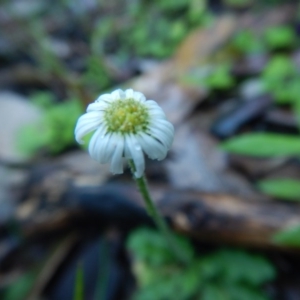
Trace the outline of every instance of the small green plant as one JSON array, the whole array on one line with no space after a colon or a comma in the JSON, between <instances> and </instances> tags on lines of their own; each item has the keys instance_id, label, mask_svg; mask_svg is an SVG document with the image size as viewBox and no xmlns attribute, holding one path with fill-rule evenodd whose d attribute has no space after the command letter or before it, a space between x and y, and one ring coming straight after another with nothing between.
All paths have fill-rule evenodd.
<instances>
[{"instance_id":1,"label":"small green plant","mask_svg":"<svg viewBox=\"0 0 300 300\"><path fill-rule=\"evenodd\" d=\"M40 93L33 96L33 102L41 108L43 113L40 122L33 124L29 124L20 130L17 141L17 143L19 150L28 155L34 155L38 150L43 149L47 150L50 154L56 154L75 144L74 139L74 127L78 118L82 112L82 109L80 101L76 99L69 99L64 102L55 104L53 101L53 95L46 93Z\"/></svg>"},{"instance_id":2,"label":"small green plant","mask_svg":"<svg viewBox=\"0 0 300 300\"><path fill-rule=\"evenodd\" d=\"M186 75L181 78L182 82L186 84L191 85L201 86L209 90L227 90L233 87L235 83L235 80L232 74L230 73L231 65L226 63L225 65L224 63L217 66L211 65L205 65L201 67L197 68L196 72L192 74Z\"/></svg>"},{"instance_id":3,"label":"small green plant","mask_svg":"<svg viewBox=\"0 0 300 300\"><path fill-rule=\"evenodd\" d=\"M288 135L272 133L250 133L235 137L222 143L222 149L231 153L246 155L259 158L274 157L300 157L300 138L296 135ZM296 201L300 201L300 181L292 179L277 179L269 179L258 181L258 188L266 194L282 199Z\"/></svg>"},{"instance_id":4,"label":"small green plant","mask_svg":"<svg viewBox=\"0 0 300 300\"><path fill-rule=\"evenodd\" d=\"M293 201L300 201L300 184L299 180L289 179L270 179L266 180L263 180L258 183L258 188L266 194L282 199Z\"/></svg>"},{"instance_id":5,"label":"small green plant","mask_svg":"<svg viewBox=\"0 0 300 300\"><path fill-rule=\"evenodd\" d=\"M252 4L253 5L254 0L225 0L226 5L228 5L239 8L239 7L244 8L242 7L246 7Z\"/></svg>"},{"instance_id":6,"label":"small green plant","mask_svg":"<svg viewBox=\"0 0 300 300\"><path fill-rule=\"evenodd\" d=\"M275 101L279 104L290 104L300 100L299 96L300 94L300 85L299 72L294 64L290 58L284 55L275 55L268 63L264 69L261 76L266 92L268 92L273 96Z\"/></svg>"},{"instance_id":7,"label":"small green plant","mask_svg":"<svg viewBox=\"0 0 300 300\"><path fill-rule=\"evenodd\" d=\"M295 45L297 38L295 31L289 26L274 26L276 27L271 27L266 30L264 34L264 37L267 45L270 49L291 48Z\"/></svg>"},{"instance_id":8,"label":"small green plant","mask_svg":"<svg viewBox=\"0 0 300 300\"><path fill-rule=\"evenodd\" d=\"M214 70L210 75L205 78L203 84L208 87L212 89L228 89L232 87L235 83L234 77L230 74L230 65L228 64L222 64L217 67Z\"/></svg>"},{"instance_id":9,"label":"small green plant","mask_svg":"<svg viewBox=\"0 0 300 300\"><path fill-rule=\"evenodd\" d=\"M294 225L284 229L281 231L275 234L272 238L273 242L277 244L294 247L300 247L300 238L299 240L300 233L300 225L298 224L299 225Z\"/></svg>"},{"instance_id":10,"label":"small green plant","mask_svg":"<svg viewBox=\"0 0 300 300\"><path fill-rule=\"evenodd\" d=\"M128 5L124 6L123 13L116 18L102 17L96 25L92 34L92 45L93 53L99 52L99 48L103 55L107 50L119 57L124 55L128 57L132 55L145 56L149 56L159 58L165 58L170 56L175 50L178 45L189 32L198 26L200 26L209 20L209 16L204 0L181 0L176 2L168 0L148 2L144 0L128 1ZM104 49L107 44L112 44L112 49Z\"/></svg>"},{"instance_id":11,"label":"small green plant","mask_svg":"<svg viewBox=\"0 0 300 300\"><path fill-rule=\"evenodd\" d=\"M234 37L231 43L232 48L242 54L251 54L264 53L280 49L292 49L296 45L297 39L296 33L294 31L291 26L283 25L280 26L268 27L263 33L262 35L256 33L248 29L244 29L238 32Z\"/></svg>"},{"instance_id":12,"label":"small green plant","mask_svg":"<svg viewBox=\"0 0 300 300\"><path fill-rule=\"evenodd\" d=\"M111 77L101 58L95 55L91 55L87 57L86 62L86 70L81 76L81 83L84 87L87 90L92 91L96 94L100 92L102 90L106 88L108 88L112 81Z\"/></svg>"},{"instance_id":13,"label":"small green plant","mask_svg":"<svg viewBox=\"0 0 300 300\"><path fill-rule=\"evenodd\" d=\"M13 283L13 284L9 285L0 295L1 299L6 300L23 300L29 294L35 283L37 279L37 274L36 270L29 270L16 279Z\"/></svg>"},{"instance_id":14,"label":"small green plant","mask_svg":"<svg viewBox=\"0 0 300 300\"><path fill-rule=\"evenodd\" d=\"M266 51L265 46L259 38L250 30L248 30L244 29L237 33L233 38L231 45L232 48L239 53L244 54L251 54L262 53Z\"/></svg>"},{"instance_id":15,"label":"small green plant","mask_svg":"<svg viewBox=\"0 0 300 300\"><path fill-rule=\"evenodd\" d=\"M264 91L272 96L276 105L284 105L291 108L296 118L299 129L300 127L300 81L299 72L292 61L291 58L285 55L275 55L268 63L265 67L261 75L260 79L262 83ZM300 139L299 135L292 135L263 132L257 133L248 133L233 138L222 143L221 147L226 151L237 154L252 156L260 158L273 157L300 157ZM279 179L269 179L258 181L258 188L266 194L282 199L294 201L300 201L299 180L291 179Z\"/></svg>"},{"instance_id":16,"label":"small green plant","mask_svg":"<svg viewBox=\"0 0 300 300\"><path fill-rule=\"evenodd\" d=\"M279 157L300 156L300 140L299 136L295 135L289 135L273 133L266 133L249 133L239 136L233 138L226 141L221 145L222 149L231 153L246 155L260 158L273 157Z\"/></svg>"},{"instance_id":17,"label":"small green plant","mask_svg":"<svg viewBox=\"0 0 300 300\"><path fill-rule=\"evenodd\" d=\"M180 265L174 256L169 250L163 237L157 232L147 229L139 229L130 236L128 242L128 248L132 253L134 261L134 272L137 279L138 289L132 298L135 300L150 300L154 299L158 300L173 299L182 300L195 299L218 300L224 299L237 300L258 300L269 299L262 287L267 282L275 279L275 269L267 260L262 257L237 250L222 250L200 257L196 257L192 246L186 239L182 238L180 240L187 254L192 257L190 264L186 266Z\"/></svg>"}]
</instances>

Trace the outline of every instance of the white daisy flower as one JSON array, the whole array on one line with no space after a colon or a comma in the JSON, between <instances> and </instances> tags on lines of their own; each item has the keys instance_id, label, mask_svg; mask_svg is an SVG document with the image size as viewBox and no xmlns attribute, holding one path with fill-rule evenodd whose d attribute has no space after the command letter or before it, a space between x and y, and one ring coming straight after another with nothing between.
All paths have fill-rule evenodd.
<instances>
[{"instance_id":1,"label":"white daisy flower","mask_svg":"<svg viewBox=\"0 0 300 300\"><path fill-rule=\"evenodd\" d=\"M95 131L89 143L89 152L92 158L101 163L110 163L110 169L112 173L117 174L123 173L123 158L134 161L135 171L135 176L138 178L142 177L145 167L144 152L149 158L160 160L164 159L173 142L174 132L174 127L166 118L165 114L155 101L146 99L142 93L128 89L124 91L118 89L110 94L102 95L93 103L88 106L87 113L80 117L75 128L75 136L78 143L83 143L83 136L93 131Z\"/></svg>"}]
</instances>

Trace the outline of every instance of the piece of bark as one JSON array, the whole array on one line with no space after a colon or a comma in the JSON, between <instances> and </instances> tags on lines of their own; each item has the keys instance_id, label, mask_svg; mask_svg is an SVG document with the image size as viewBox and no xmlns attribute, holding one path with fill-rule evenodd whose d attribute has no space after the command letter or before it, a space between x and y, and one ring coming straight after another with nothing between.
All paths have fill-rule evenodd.
<instances>
[{"instance_id":1,"label":"piece of bark","mask_svg":"<svg viewBox=\"0 0 300 300\"><path fill-rule=\"evenodd\" d=\"M195 191L172 190L168 188L153 186L151 190L156 203L163 214L168 218L175 230L203 241L217 243L222 243L255 247L280 249L283 247L272 242L272 236L279 231L300 223L300 204L268 201L247 200L230 195L220 194L207 194ZM100 227L113 225L126 230L140 225L150 224L150 220L143 208L143 203L135 186L127 185L112 184L103 186L87 187L81 187L69 186L66 192L62 196L64 205L57 205L57 209L47 210L47 214L36 211L31 217L19 220L24 234L28 238L46 235L53 232L66 230L76 224L82 226L93 223Z\"/></svg>"},{"instance_id":2,"label":"piece of bark","mask_svg":"<svg viewBox=\"0 0 300 300\"><path fill-rule=\"evenodd\" d=\"M274 234L291 226L300 224L300 206L297 204L284 203L284 202L247 200L230 195L222 194L205 194L197 192L184 192L177 191L168 193L162 198L161 203L165 208L166 214L170 216L172 222L177 230L206 241L239 245L244 245L265 248L281 248L282 246L272 243L272 237Z\"/></svg>"},{"instance_id":3,"label":"piece of bark","mask_svg":"<svg viewBox=\"0 0 300 300\"><path fill-rule=\"evenodd\" d=\"M228 138L232 136L238 132L241 128L249 123L265 114L270 107L273 103L273 99L268 95L262 95L250 101L246 101L242 102L229 112L224 115L222 115L216 120L211 129L212 133L219 138Z\"/></svg>"},{"instance_id":4,"label":"piece of bark","mask_svg":"<svg viewBox=\"0 0 300 300\"><path fill-rule=\"evenodd\" d=\"M290 159L285 157L265 158L261 158L246 156L235 154L231 154L228 156L229 164L233 169L237 170L248 177L252 181L265 176L270 173L276 172L279 169L283 168L287 163L288 165ZM295 166L294 169L298 168L298 166Z\"/></svg>"},{"instance_id":5,"label":"piece of bark","mask_svg":"<svg viewBox=\"0 0 300 300\"><path fill-rule=\"evenodd\" d=\"M164 162L169 183L173 188L178 189L196 190L201 192L234 194L242 197L259 199L257 198L262 198L253 187L253 185L245 179L243 175L229 169L228 164L227 154L222 151L219 147L219 143L211 135L207 134L207 123L204 119L208 117L203 113L196 113L193 117L186 121L185 123L175 127L175 136L171 151L170 159L168 159Z\"/></svg>"}]
</instances>

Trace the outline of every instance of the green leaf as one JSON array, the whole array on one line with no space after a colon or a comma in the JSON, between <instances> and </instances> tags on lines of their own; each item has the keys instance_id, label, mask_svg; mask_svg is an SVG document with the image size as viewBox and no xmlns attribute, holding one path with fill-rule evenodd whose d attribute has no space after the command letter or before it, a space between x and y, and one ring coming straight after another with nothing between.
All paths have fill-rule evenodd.
<instances>
[{"instance_id":1,"label":"green leaf","mask_svg":"<svg viewBox=\"0 0 300 300\"><path fill-rule=\"evenodd\" d=\"M145 228L137 230L131 234L128 240L128 248L141 260L150 264L150 265L157 266L177 262L177 259L173 252L170 249L168 244L163 236L158 232ZM182 237L176 237L178 243L181 246L181 250L185 252L187 257L191 258L194 254L193 249L188 240Z\"/></svg>"},{"instance_id":2,"label":"green leaf","mask_svg":"<svg viewBox=\"0 0 300 300\"><path fill-rule=\"evenodd\" d=\"M275 26L277 27L272 27L267 29L265 33L265 40L267 44L271 49L275 49L285 47L289 47L293 46L297 38L295 32L291 27L287 26Z\"/></svg>"},{"instance_id":3,"label":"green leaf","mask_svg":"<svg viewBox=\"0 0 300 300\"><path fill-rule=\"evenodd\" d=\"M175 2L171 0L166 0L162 1L158 1L157 3L157 6L164 11L170 12L174 10L180 9L184 9L189 4L189 0L179 0Z\"/></svg>"},{"instance_id":4,"label":"green leaf","mask_svg":"<svg viewBox=\"0 0 300 300\"><path fill-rule=\"evenodd\" d=\"M269 195L280 198L288 200L300 201L300 181L298 180L286 179L271 179L269 180L264 180L259 182L258 185L259 189L263 192Z\"/></svg>"},{"instance_id":5,"label":"green leaf","mask_svg":"<svg viewBox=\"0 0 300 300\"><path fill-rule=\"evenodd\" d=\"M203 291L202 297L199 298L202 300L233 300L229 298L228 295L224 294L224 293L217 284L210 284L204 287Z\"/></svg>"},{"instance_id":6,"label":"green leaf","mask_svg":"<svg viewBox=\"0 0 300 300\"><path fill-rule=\"evenodd\" d=\"M29 157L30 157L36 152L48 143L48 139L46 134L45 133L44 129L43 122L39 122L38 124L29 124L20 129L16 137L16 148L23 154ZM41 130L42 129L44 134L40 134Z\"/></svg>"},{"instance_id":7,"label":"green leaf","mask_svg":"<svg viewBox=\"0 0 300 300\"><path fill-rule=\"evenodd\" d=\"M252 4L252 0L225 0L226 5L229 5L235 7L244 7L249 5Z\"/></svg>"},{"instance_id":8,"label":"green leaf","mask_svg":"<svg viewBox=\"0 0 300 300\"><path fill-rule=\"evenodd\" d=\"M172 268L175 266L170 266L167 268L161 268L154 270L152 269L154 276L151 276L152 280L141 285L140 277L137 278L140 284L140 288L135 294L134 299L146 300L147 299L154 299L159 300L172 299L176 294L176 299L181 300L190 299L193 295L197 288L197 285L195 284L191 287L190 283L186 283L188 279L185 278L186 273L178 268ZM147 267L151 269L151 265Z\"/></svg>"},{"instance_id":9,"label":"green leaf","mask_svg":"<svg viewBox=\"0 0 300 300\"><path fill-rule=\"evenodd\" d=\"M30 100L31 100L33 104L44 109L47 109L52 106L55 100L55 95L50 92L38 92L31 95Z\"/></svg>"},{"instance_id":10,"label":"green leaf","mask_svg":"<svg viewBox=\"0 0 300 300\"><path fill-rule=\"evenodd\" d=\"M272 280L275 276L275 271L272 265L265 259L262 256L250 254L242 251L234 250L221 250L210 256L211 261L212 259L212 264L219 266L219 272L218 276L223 280L221 281L229 285L242 283L246 283L254 287L262 284L267 281ZM260 270L258 274L257 270Z\"/></svg>"},{"instance_id":11,"label":"green leaf","mask_svg":"<svg viewBox=\"0 0 300 300\"><path fill-rule=\"evenodd\" d=\"M273 81L272 80L263 82L264 88L271 94L272 94L275 99L276 103L281 104L293 104L299 100L300 90L300 80L298 75L291 75L289 78L285 79L284 78Z\"/></svg>"},{"instance_id":12,"label":"green leaf","mask_svg":"<svg viewBox=\"0 0 300 300\"><path fill-rule=\"evenodd\" d=\"M36 272L30 271L19 277L12 285L10 285L5 291L3 300L23 300L29 292L36 280L37 275Z\"/></svg>"},{"instance_id":13,"label":"green leaf","mask_svg":"<svg viewBox=\"0 0 300 300\"><path fill-rule=\"evenodd\" d=\"M176 300L198 299L215 300L266 300L264 292L261 288L262 285L275 278L275 270L271 263L261 256L257 255L249 254L243 251L235 250L223 250L207 255L199 257L191 256L191 262L187 266L179 264L175 257L172 256L170 250L166 249L167 245L160 233L146 229L142 229L137 231L131 235L128 241L128 247L132 251L134 259L133 269L138 283L138 288L133 297L133 300L163 300L176 298ZM188 244L188 249L192 246Z\"/></svg>"},{"instance_id":14,"label":"green leaf","mask_svg":"<svg viewBox=\"0 0 300 300\"><path fill-rule=\"evenodd\" d=\"M299 225L295 225L287 228L275 234L272 238L272 239L275 243L284 245L289 246L291 246L300 247L300 223Z\"/></svg>"},{"instance_id":15,"label":"green leaf","mask_svg":"<svg viewBox=\"0 0 300 300\"><path fill-rule=\"evenodd\" d=\"M299 92L296 99L293 104L293 110L297 123L299 130L300 128L300 92ZM299 82L299 86L300 88L300 84Z\"/></svg>"},{"instance_id":16,"label":"green leaf","mask_svg":"<svg viewBox=\"0 0 300 300\"><path fill-rule=\"evenodd\" d=\"M300 82L299 78L291 78L288 80L282 80L270 84L269 89L267 86L266 88L273 96L275 99L276 103L281 104L293 104L298 98L299 100L300 88Z\"/></svg>"},{"instance_id":17,"label":"green leaf","mask_svg":"<svg viewBox=\"0 0 300 300\"><path fill-rule=\"evenodd\" d=\"M266 66L262 74L262 80L265 87L266 91L273 95L277 103L283 104L287 104L292 103L297 99L300 91L299 84L299 76L296 68L290 57L282 55L275 55L269 62Z\"/></svg>"},{"instance_id":18,"label":"green leaf","mask_svg":"<svg viewBox=\"0 0 300 300\"><path fill-rule=\"evenodd\" d=\"M284 79L288 77L297 73L296 67L295 66L290 58L284 55L275 55L268 63L265 67L262 74L263 78L263 79L268 80Z\"/></svg>"},{"instance_id":19,"label":"green leaf","mask_svg":"<svg viewBox=\"0 0 300 300\"><path fill-rule=\"evenodd\" d=\"M233 285L229 286L226 286L224 289L229 296L229 300L254 300L252 299L259 300L267 300L269 299L262 290L256 289L250 286L246 285Z\"/></svg>"},{"instance_id":20,"label":"green leaf","mask_svg":"<svg viewBox=\"0 0 300 300\"><path fill-rule=\"evenodd\" d=\"M96 93L100 93L103 89L107 88L111 82L111 77L101 57L94 55L95 56L90 55L92 56L87 57L86 61L87 67L86 71L82 74L81 79L82 84L83 84L90 89Z\"/></svg>"},{"instance_id":21,"label":"green leaf","mask_svg":"<svg viewBox=\"0 0 300 300\"><path fill-rule=\"evenodd\" d=\"M203 279L200 273L201 271L197 265L197 262L195 261L187 268L188 269L183 271L180 280L184 294L190 297L196 294L198 289L200 288L203 283Z\"/></svg>"},{"instance_id":22,"label":"green leaf","mask_svg":"<svg viewBox=\"0 0 300 300\"><path fill-rule=\"evenodd\" d=\"M251 133L243 135L231 139L225 142L221 146L221 148L226 151L233 153L258 157L271 157L294 156L300 156L300 137L296 136L279 134L271 133Z\"/></svg>"},{"instance_id":23,"label":"green leaf","mask_svg":"<svg viewBox=\"0 0 300 300\"><path fill-rule=\"evenodd\" d=\"M74 135L74 128L78 119L82 112L81 102L77 99L71 99L58 104L54 104L48 107L44 111L43 117L39 122L25 126L19 131L17 138L16 145L21 152L29 156L34 154L40 149L47 149L50 153L55 154L74 144L75 144ZM44 101L42 105L47 105L50 104ZM43 134L39 134L42 128Z\"/></svg>"},{"instance_id":24,"label":"green leaf","mask_svg":"<svg viewBox=\"0 0 300 300\"><path fill-rule=\"evenodd\" d=\"M44 145L49 148L52 153L58 153L64 149L68 146L75 144L74 135L74 130L77 120L82 112L81 102L77 99L71 99L64 102L53 106L47 112L44 119L46 129L45 134L48 138L47 145Z\"/></svg>"},{"instance_id":25,"label":"green leaf","mask_svg":"<svg viewBox=\"0 0 300 300\"><path fill-rule=\"evenodd\" d=\"M206 78L204 80L204 85L211 88L220 89L227 89L233 86L235 82L233 77L230 72L230 65L224 64L215 68L213 72Z\"/></svg>"},{"instance_id":26,"label":"green leaf","mask_svg":"<svg viewBox=\"0 0 300 300\"><path fill-rule=\"evenodd\" d=\"M79 263L77 267L76 274L74 290L74 295L73 299L76 300L84 300L84 277L83 268L81 263Z\"/></svg>"},{"instance_id":27,"label":"green leaf","mask_svg":"<svg viewBox=\"0 0 300 300\"><path fill-rule=\"evenodd\" d=\"M172 39L180 41L186 35L187 31L185 24L182 20L180 20L173 23L171 28L170 35L172 38Z\"/></svg>"},{"instance_id":28,"label":"green leaf","mask_svg":"<svg viewBox=\"0 0 300 300\"><path fill-rule=\"evenodd\" d=\"M233 47L240 52L248 54L255 53L259 53L264 52L264 46L262 42L256 37L252 31L248 30L242 30L235 36L232 42Z\"/></svg>"}]
</instances>

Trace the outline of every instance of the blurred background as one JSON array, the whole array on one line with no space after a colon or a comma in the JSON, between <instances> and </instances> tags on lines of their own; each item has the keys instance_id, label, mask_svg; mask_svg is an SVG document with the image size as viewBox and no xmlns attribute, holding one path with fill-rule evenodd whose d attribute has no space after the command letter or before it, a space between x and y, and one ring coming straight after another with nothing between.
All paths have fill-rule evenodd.
<instances>
[{"instance_id":1,"label":"blurred background","mask_svg":"<svg viewBox=\"0 0 300 300\"><path fill-rule=\"evenodd\" d=\"M0 7L0 298L4 300L125 300L129 299L146 300L265 300L300 300L300 135L300 11L298 1L268 0L154 0L59 0L53 1L31 0L2 0ZM132 88L157 101L175 127L175 140L168 157L161 162L147 160L146 173L155 202L174 230L180 235L186 251L192 258L191 265L183 267L173 257L148 216L128 170L123 175L111 176L107 165L101 165L92 160L86 152L86 145L78 146L74 139L74 127L79 116L84 113L87 105L103 93L117 89Z\"/></svg>"}]
</instances>

